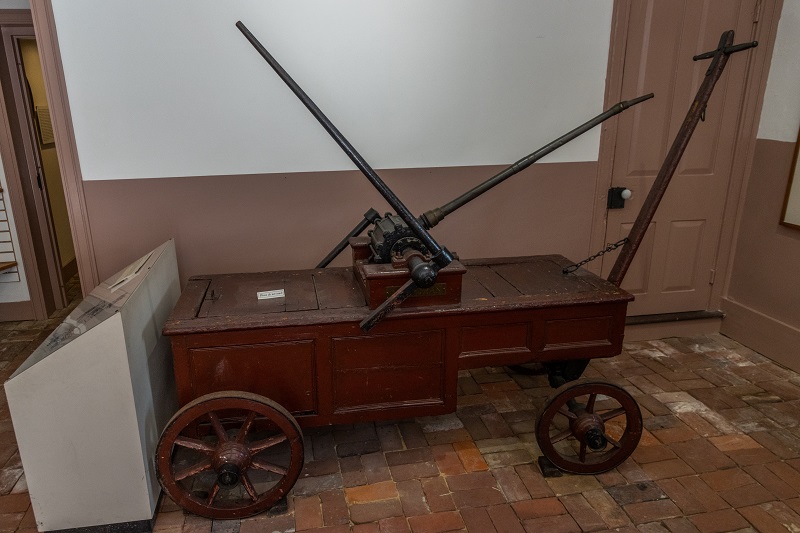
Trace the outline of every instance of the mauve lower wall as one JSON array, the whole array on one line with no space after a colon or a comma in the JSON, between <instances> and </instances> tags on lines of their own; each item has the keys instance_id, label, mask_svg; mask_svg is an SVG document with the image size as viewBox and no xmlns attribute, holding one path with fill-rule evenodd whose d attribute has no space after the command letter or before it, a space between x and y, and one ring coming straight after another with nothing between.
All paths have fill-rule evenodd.
<instances>
[{"instance_id":1,"label":"mauve lower wall","mask_svg":"<svg viewBox=\"0 0 800 533\"><path fill-rule=\"evenodd\" d=\"M763 139L758 139L743 211L727 297L723 302L723 308L728 314L722 325L722 332L796 370L800 370L800 356L797 349L800 344L800 276L797 269L800 264L800 231L780 225L779 220L794 150L794 143Z\"/></svg>"},{"instance_id":2,"label":"mauve lower wall","mask_svg":"<svg viewBox=\"0 0 800 533\"><path fill-rule=\"evenodd\" d=\"M764 312L785 323L800 328L800 276L797 269L800 264L800 231L779 224L780 215L794 151L794 143L759 139L756 144L753 169L746 197L729 293L730 297L759 311Z\"/></svg>"},{"instance_id":3,"label":"mauve lower wall","mask_svg":"<svg viewBox=\"0 0 800 533\"><path fill-rule=\"evenodd\" d=\"M797 61L797 53L800 48L800 3L784 1L782 7L761 114L751 170L747 182L729 281L721 307L727 314L721 329L722 333L800 372L800 276L797 269L800 264L800 231L779 224L800 122L800 102L797 98L797 88L800 83L800 65Z\"/></svg>"},{"instance_id":4,"label":"mauve lower wall","mask_svg":"<svg viewBox=\"0 0 800 533\"><path fill-rule=\"evenodd\" d=\"M359 221L369 206L383 213L389 207L358 171L95 181L83 182L100 278L104 279L166 239L175 237L182 282L196 274L311 268ZM538 164L517 175L445 219L432 233L437 240L463 258L559 253L576 260L588 255L597 168L596 162ZM465 167L379 171L383 178L414 214L438 207L494 174L503 167ZM334 264L345 265L350 260L345 252Z\"/></svg>"}]
</instances>

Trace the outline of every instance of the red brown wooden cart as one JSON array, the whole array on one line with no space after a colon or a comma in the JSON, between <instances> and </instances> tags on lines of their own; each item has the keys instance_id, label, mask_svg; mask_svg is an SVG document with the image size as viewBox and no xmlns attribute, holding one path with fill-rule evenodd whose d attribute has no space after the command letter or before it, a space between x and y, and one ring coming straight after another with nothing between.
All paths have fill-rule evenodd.
<instances>
[{"instance_id":1,"label":"red brown wooden cart","mask_svg":"<svg viewBox=\"0 0 800 533\"><path fill-rule=\"evenodd\" d=\"M537 442L545 457L557 467L573 473L598 473L616 467L634 451L642 432L642 418L635 400L614 383L578 380L591 359L617 355L621 352L627 304L634 298L619 286L730 54L756 44L733 45L733 31L724 33L717 50L697 57L714 59L630 235L606 281L557 255L459 261L442 249L417 225L428 216L412 219L390 190L385 196L403 217L384 217L371 238L344 239L353 250L353 267L191 277L163 331L171 339L180 409L164 428L157 450L156 467L163 489L187 511L213 518L237 518L262 512L287 495L302 470L304 446L302 428L442 414L455 411L458 370L541 362L555 391L543 407L536 425ZM257 41L253 43L383 194L385 185ZM378 261L374 235L398 234L388 262ZM532 163L537 153L515 164L500 180ZM396 228L404 222L414 229L404 233Z\"/></svg>"},{"instance_id":2,"label":"red brown wooden cart","mask_svg":"<svg viewBox=\"0 0 800 533\"><path fill-rule=\"evenodd\" d=\"M467 261L459 304L400 308L366 335L358 325L370 312L354 268L341 268L194 277L190 280L164 330L172 341L179 404L184 406L165 429L158 469L167 492L189 511L218 518L247 515L268 508L292 486L304 464L301 428L441 414L455 412L458 370L533 362L549 363L578 362L581 367L589 358L614 356L621 350L629 294L583 269L566 277L561 270L571 263L559 255ZM606 383L602 394L616 398L627 409L600 416L625 419L615 444L582 458L566 449L554 456L557 466L594 472L610 469L633 452L641 431L641 416L625 391ZM208 423L218 412L217 441L207 470L194 475L194 471L206 467L203 451L211 452L212 443L183 435L199 423ZM226 508L226 499L210 498L215 488L241 484L243 505ZM265 436L251 440L248 432L253 413L274 423ZM547 426L573 394L558 399L556 410L539 422ZM286 297L259 301L257 292L283 290ZM236 474L220 482L220 466L226 464ZM569 370L555 365L553 378ZM556 442L546 442L545 447L557 451ZM175 444L182 451L186 457L171 452ZM246 413L226 414L233 407ZM273 439L275 446L266 446L263 439Z\"/></svg>"}]
</instances>

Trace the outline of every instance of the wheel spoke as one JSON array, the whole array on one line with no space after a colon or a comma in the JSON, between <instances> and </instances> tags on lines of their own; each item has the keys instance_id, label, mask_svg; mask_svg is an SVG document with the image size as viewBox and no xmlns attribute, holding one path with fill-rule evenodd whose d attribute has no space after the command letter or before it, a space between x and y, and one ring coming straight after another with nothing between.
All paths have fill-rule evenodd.
<instances>
[{"instance_id":1,"label":"wheel spoke","mask_svg":"<svg viewBox=\"0 0 800 533\"><path fill-rule=\"evenodd\" d=\"M243 472L240 478L243 485L245 489L250 497L252 501L256 501L258 499L258 495L248 476Z\"/></svg>"},{"instance_id":2,"label":"wheel spoke","mask_svg":"<svg viewBox=\"0 0 800 533\"><path fill-rule=\"evenodd\" d=\"M277 403L259 395L238 391L224 391L201 396L183 406L162 431L155 454L157 475L164 492L188 512L216 520L239 519L264 511L280 496L285 496L292 488L303 469L303 433L291 413Z\"/></svg>"},{"instance_id":3,"label":"wheel spoke","mask_svg":"<svg viewBox=\"0 0 800 533\"><path fill-rule=\"evenodd\" d=\"M207 458L191 466L174 473L174 478L177 482L187 478L198 474L211 468L211 462L210 458Z\"/></svg>"},{"instance_id":4,"label":"wheel spoke","mask_svg":"<svg viewBox=\"0 0 800 533\"><path fill-rule=\"evenodd\" d=\"M607 421L611 419L626 413L625 407L620 407L600 414L600 416L603 421Z\"/></svg>"},{"instance_id":5,"label":"wheel spoke","mask_svg":"<svg viewBox=\"0 0 800 533\"><path fill-rule=\"evenodd\" d=\"M564 406L562 406L558 411L558 413L566 417L571 420L573 420L577 419L577 415L576 415L570 411Z\"/></svg>"},{"instance_id":6,"label":"wheel spoke","mask_svg":"<svg viewBox=\"0 0 800 533\"><path fill-rule=\"evenodd\" d=\"M255 454L268 448L276 445L287 440L287 436L284 434L280 434L272 437L251 443L248 447L250 450L251 454Z\"/></svg>"},{"instance_id":7,"label":"wheel spoke","mask_svg":"<svg viewBox=\"0 0 800 533\"><path fill-rule=\"evenodd\" d=\"M215 482L213 487L209 494L208 500L207 501L207 505L211 506L212 505L214 500L220 489L220 486L218 482Z\"/></svg>"},{"instance_id":8,"label":"wheel spoke","mask_svg":"<svg viewBox=\"0 0 800 533\"><path fill-rule=\"evenodd\" d=\"M208 415L215 433L217 436L220 442L224 442L228 440L226 433L218 417L215 412L209 410Z\"/></svg>"},{"instance_id":9,"label":"wheel spoke","mask_svg":"<svg viewBox=\"0 0 800 533\"><path fill-rule=\"evenodd\" d=\"M212 453L215 448L208 443L195 439L187 438L189 437L177 436L173 444L207 453Z\"/></svg>"},{"instance_id":10,"label":"wheel spoke","mask_svg":"<svg viewBox=\"0 0 800 533\"><path fill-rule=\"evenodd\" d=\"M572 431L571 429L567 429L553 436L551 436L550 441L554 444L563 440L571 436L572 435Z\"/></svg>"},{"instance_id":11,"label":"wheel spoke","mask_svg":"<svg viewBox=\"0 0 800 533\"><path fill-rule=\"evenodd\" d=\"M288 472L286 469L278 465L273 464L268 462L253 458L251 461L251 466L257 469L276 473L280 475L284 475Z\"/></svg>"},{"instance_id":12,"label":"wheel spoke","mask_svg":"<svg viewBox=\"0 0 800 533\"><path fill-rule=\"evenodd\" d=\"M256 414L254 411L250 411L238 434L236 438L236 443L242 443L244 440L247 433L251 427L256 416Z\"/></svg>"},{"instance_id":13,"label":"wheel spoke","mask_svg":"<svg viewBox=\"0 0 800 533\"><path fill-rule=\"evenodd\" d=\"M536 441L544 456L560 469L574 474L595 474L608 471L625 461L635 449L643 431L641 412L634 397L618 385L601 381L580 380L562 385L546 402L536 423ZM596 445L601 449L594 449Z\"/></svg>"},{"instance_id":14,"label":"wheel spoke","mask_svg":"<svg viewBox=\"0 0 800 533\"><path fill-rule=\"evenodd\" d=\"M586 405L586 411L589 413L593 413L597 397L597 393L591 393L589 397L589 399Z\"/></svg>"}]
</instances>

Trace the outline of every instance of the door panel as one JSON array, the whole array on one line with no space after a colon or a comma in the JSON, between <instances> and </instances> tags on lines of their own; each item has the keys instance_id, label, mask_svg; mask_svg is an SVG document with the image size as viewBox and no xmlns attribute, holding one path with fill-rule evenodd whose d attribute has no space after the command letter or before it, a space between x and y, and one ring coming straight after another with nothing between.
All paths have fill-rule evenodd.
<instances>
[{"instance_id":1,"label":"door panel","mask_svg":"<svg viewBox=\"0 0 800 533\"><path fill-rule=\"evenodd\" d=\"M693 62L692 55L715 49L723 31L735 29L735 43L751 40L753 31L753 13L758 0L632 0L622 86L623 97L654 92L654 99L620 116L616 142L612 180L613 187L628 187L634 193L624 208L608 211L606 242L614 242L627 235L636 217L709 66L709 60ZM629 308L629 314L636 315L701 310L706 310L711 295L710 274L715 262L745 83L747 56L744 52L731 57L708 105L705 120L698 125L633 263L621 286L636 295L636 300ZM617 253L604 256L603 273L608 276Z\"/></svg>"},{"instance_id":2,"label":"door panel","mask_svg":"<svg viewBox=\"0 0 800 533\"><path fill-rule=\"evenodd\" d=\"M653 256L654 241L654 237L656 233L656 223L651 223L639 247L639 252L632 262L626 275L624 287L629 292L639 298L639 295L645 294L648 286L651 268L651 260ZM613 242L617 242L629 234L634 223L621 223Z\"/></svg>"},{"instance_id":3,"label":"door panel","mask_svg":"<svg viewBox=\"0 0 800 533\"><path fill-rule=\"evenodd\" d=\"M696 264L693 259L700 254L700 247L703 241L703 232L706 222L702 220L693 221L672 221L668 238L663 292L691 291L698 283Z\"/></svg>"}]
</instances>

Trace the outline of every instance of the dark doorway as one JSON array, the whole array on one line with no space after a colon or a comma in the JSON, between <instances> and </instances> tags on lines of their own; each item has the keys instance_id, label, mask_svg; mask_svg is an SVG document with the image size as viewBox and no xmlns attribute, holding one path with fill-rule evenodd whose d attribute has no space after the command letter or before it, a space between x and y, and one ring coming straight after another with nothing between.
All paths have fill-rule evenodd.
<instances>
[{"instance_id":1,"label":"dark doorway","mask_svg":"<svg viewBox=\"0 0 800 533\"><path fill-rule=\"evenodd\" d=\"M58 160L40 60L32 25L2 25L2 47L5 60L0 67L0 79L13 152L13 162L3 162L6 168L12 163L16 165L17 172L7 174L10 192L15 191L10 182L14 179L18 180L16 190L23 197L17 201L14 215L21 248L28 247L24 268L34 316L8 316L0 313L0 318L7 320L33 318L42 319L67 305L65 283L77 273L77 267Z\"/></svg>"}]
</instances>

